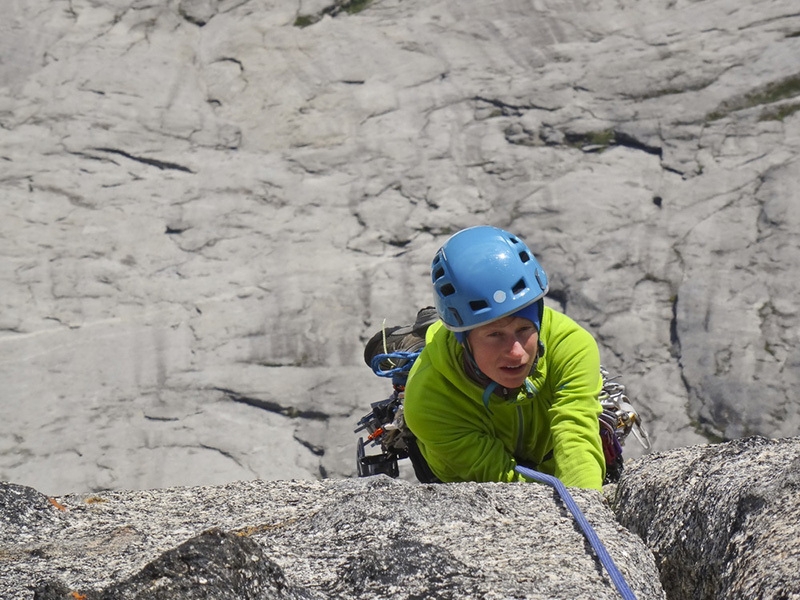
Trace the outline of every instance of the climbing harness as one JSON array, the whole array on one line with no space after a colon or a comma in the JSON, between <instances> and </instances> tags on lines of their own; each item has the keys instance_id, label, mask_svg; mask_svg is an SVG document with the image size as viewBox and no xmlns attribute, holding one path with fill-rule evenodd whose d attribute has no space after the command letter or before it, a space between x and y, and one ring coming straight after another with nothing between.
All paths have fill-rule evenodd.
<instances>
[{"instance_id":1,"label":"climbing harness","mask_svg":"<svg viewBox=\"0 0 800 600\"><path fill-rule=\"evenodd\" d=\"M546 484L554 488L574 518L602 564L605 568L615 586L624 600L637 600L627 584L624 577L617 567L597 534L580 509L568 490L558 478L521 466L516 466L516 472L537 482Z\"/></svg>"},{"instance_id":2,"label":"climbing harness","mask_svg":"<svg viewBox=\"0 0 800 600\"><path fill-rule=\"evenodd\" d=\"M439 481L428 467L417 446L415 437L405 424L403 409L404 392L408 374L425 344L425 329L437 319L435 310L429 307L419 311L415 325L402 327L382 328L366 345L364 356L366 362L377 376L392 379L392 393L388 398L372 403L370 412L360 419L354 432L366 432L366 439L359 437L356 450L357 473L359 477L383 474L399 478L399 460L410 458L417 478L424 483ZM623 470L623 446L631 431L646 451L651 449L649 437L642 424L641 418L627 396L625 387L601 365L600 369L603 383L599 398L602 409L599 419L600 433L606 464L606 478L604 484L618 482ZM380 447L380 454L367 455L367 447Z\"/></svg>"},{"instance_id":3,"label":"climbing harness","mask_svg":"<svg viewBox=\"0 0 800 600\"><path fill-rule=\"evenodd\" d=\"M393 391L389 397L371 404L371 411L358 421L355 433L366 431L366 440L361 436L357 442L357 472L359 477L384 474L397 478L399 474L399 460L411 458L416 473L424 460L417 460L417 449L414 436L406 426L403 414L403 403L406 379L413 363L421 351L410 352L401 351L377 354L372 360L372 370L378 376L392 379ZM651 447L648 433L644 428L640 417L628 399L624 385L610 377L606 369L601 367L603 386L599 399L603 410L599 417L600 433L606 464L606 483L618 482L623 470L623 448L626 438L632 432L645 450L649 451ZM368 455L365 450L369 446L380 446L380 454ZM392 361L400 366L391 367Z\"/></svg>"}]
</instances>

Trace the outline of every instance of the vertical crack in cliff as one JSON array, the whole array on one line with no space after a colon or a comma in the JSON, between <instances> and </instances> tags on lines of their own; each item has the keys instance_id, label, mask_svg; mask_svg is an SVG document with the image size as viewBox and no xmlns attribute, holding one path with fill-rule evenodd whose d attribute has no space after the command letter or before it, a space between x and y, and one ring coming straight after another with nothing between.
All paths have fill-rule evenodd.
<instances>
[{"instance_id":1,"label":"vertical crack in cliff","mask_svg":"<svg viewBox=\"0 0 800 600\"><path fill-rule=\"evenodd\" d=\"M678 310L679 296L676 292L672 302L672 317L670 323L670 340L671 344L670 353L675 360L681 382L684 388L686 396L685 413L689 421L697 433L712 442L721 440L711 436L709 431L699 423L697 416L692 414L691 401L694 392L685 372L682 360L682 350L680 337L678 331Z\"/></svg>"},{"instance_id":2,"label":"vertical crack in cliff","mask_svg":"<svg viewBox=\"0 0 800 600\"><path fill-rule=\"evenodd\" d=\"M670 331L671 355L676 358L679 365L681 361L681 345L678 333L678 320L677 315L679 296L676 294L673 298L671 309L672 316L670 322Z\"/></svg>"},{"instance_id":3,"label":"vertical crack in cliff","mask_svg":"<svg viewBox=\"0 0 800 600\"><path fill-rule=\"evenodd\" d=\"M685 375L682 360L682 351L680 337L678 331L678 309L679 297L676 292L672 302L672 317L670 323L670 344L671 342L670 354L675 360L680 376L688 397L691 393L691 388Z\"/></svg>"}]
</instances>

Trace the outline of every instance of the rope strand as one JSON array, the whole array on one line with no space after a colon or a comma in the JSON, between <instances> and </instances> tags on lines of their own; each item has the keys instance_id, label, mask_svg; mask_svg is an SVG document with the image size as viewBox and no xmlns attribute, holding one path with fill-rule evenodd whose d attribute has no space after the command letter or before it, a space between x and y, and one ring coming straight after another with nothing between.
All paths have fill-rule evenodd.
<instances>
[{"instance_id":1,"label":"rope strand","mask_svg":"<svg viewBox=\"0 0 800 600\"><path fill-rule=\"evenodd\" d=\"M600 561L607 571L612 581L624 600L637 600L627 584L622 574L616 566L599 537L588 521L567 489L560 480L555 477L518 465L515 469L518 473L535 481L549 485L555 489L580 527L584 535L591 545Z\"/></svg>"}]
</instances>

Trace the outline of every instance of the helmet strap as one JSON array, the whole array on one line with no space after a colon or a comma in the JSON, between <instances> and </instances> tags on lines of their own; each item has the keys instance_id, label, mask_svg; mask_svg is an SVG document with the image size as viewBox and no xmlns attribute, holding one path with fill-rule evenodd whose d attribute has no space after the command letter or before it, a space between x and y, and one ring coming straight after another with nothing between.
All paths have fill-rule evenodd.
<instances>
[{"instance_id":1,"label":"helmet strap","mask_svg":"<svg viewBox=\"0 0 800 600\"><path fill-rule=\"evenodd\" d=\"M468 336L464 335L461 343L463 350L463 364L465 372L470 379L484 389L484 393L483 400L488 410L488 399L492 393L497 393L502 397L506 399L514 396L521 388L510 390L501 386L496 382L488 377L481 371L476 362L468 340ZM538 343L537 355L530 370L530 375L535 372L540 358L544 353L545 348L540 339Z\"/></svg>"},{"instance_id":2,"label":"helmet strap","mask_svg":"<svg viewBox=\"0 0 800 600\"><path fill-rule=\"evenodd\" d=\"M469 378L482 387L485 387L493 381L483 374L474 358L467 336L464 336L463 340L461 343L463 350L463 360L465 372Z\"/></svg>"},{"instance_id":3,"label":"helmet strap","mask_svg":"<svg viewBox=\"0 0 800 600\"><path fill-rule=\"evenodd\" d=\"M470 379L484 389L483 398L484 404L488 411L488 400L492 393L496 393L502 397L507 399L513 395L511 390L501 386L496 382L485 375L480 369L475 360L467 338L465 336L462 346L464 350L463 355L463 360L465 372Z\"/></svg>"}]
</instances>

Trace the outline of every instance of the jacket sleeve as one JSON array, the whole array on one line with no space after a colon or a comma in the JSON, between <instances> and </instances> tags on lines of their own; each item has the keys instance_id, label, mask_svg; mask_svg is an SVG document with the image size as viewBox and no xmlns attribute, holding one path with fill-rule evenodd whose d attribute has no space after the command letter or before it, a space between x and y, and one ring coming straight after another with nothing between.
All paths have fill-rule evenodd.
<instances>
[{"instance_id":1,"label":"jacket sleeve","mask_svg":"<svg viewBox=\"0 0 800 600\"><path fill-rule=\"evenodd\" d=\"M437 428L435 421L426 421L423 427L415 426L413 422L408 424L416 436L423 455L434 473L443 482L465 481L486 482L498 482L521 481L525 479L514 471L516 463L511 455L507 452L499 439L475 428L465 428L442 424Z\"/></svg>"},{"instance_id":2,"label":"jacket sleeve","mask_svg":"<svg viewBox=\"0 0 800 600\"><path fill-rule=\"evenodd\" d=\"M605 474L605 460L600 438L598 417L602 409L598 399L602 384L599 353L595 340L587 331L576 325L557 343L548 357L553 372L553 402L549 411L553 441L553 456L555 464L555 475L567 486L601 489Z\"/></svg>"}]
</instances>

